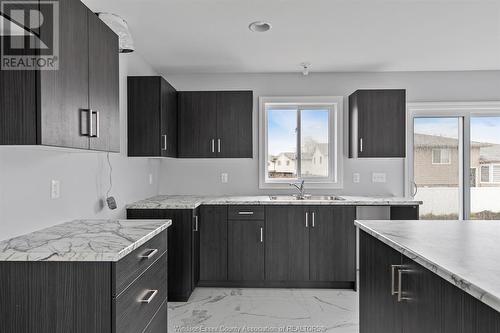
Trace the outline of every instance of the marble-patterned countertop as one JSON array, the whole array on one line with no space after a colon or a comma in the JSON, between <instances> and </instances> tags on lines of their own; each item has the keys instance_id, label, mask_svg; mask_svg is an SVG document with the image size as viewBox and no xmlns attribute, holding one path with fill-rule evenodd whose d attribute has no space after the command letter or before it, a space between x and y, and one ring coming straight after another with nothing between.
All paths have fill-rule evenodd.
<instances>
[{"instance_id":1,"label":"marble-patterned countertop","mask_svg":"<svg viewBox=\"0 0 500 333\"><path fill-rule=\"evenodd\" d=\"M337 205L421 205L421 201L406 198L390 197L369 197L347 196L339 196L346 200L303 200L287 199L271 200L269 196L207 196L185 195L160 195L127 205L127 209L193 209L203 204L208 205L260 205L264 204L268 205L272 204L277 205Z\"/></svg>"},{"instance_id":2,"label":"marble-patterned countertop","mask_svg":"<svg viewBox=\"0 0 500 333\"><path fill-rule=\"evenodd\" d=\"M0 242L0 261L82 261L105 262L114 262L119 260L171 225L171 220L77 220L53 226L37 231Z\"/></svg>"},{"instance_id":3,"label":"marble-patterned countertop","mask_svg":"<svg viewBox=\"0 0 500 333\"><path fill-rule=\"evenodd\" d=\"M500 256L500 221L362 221L354 221L359 228L400 252L486 304L500 312L500 265L498 264Z\"/></svg>"}]
</instances>

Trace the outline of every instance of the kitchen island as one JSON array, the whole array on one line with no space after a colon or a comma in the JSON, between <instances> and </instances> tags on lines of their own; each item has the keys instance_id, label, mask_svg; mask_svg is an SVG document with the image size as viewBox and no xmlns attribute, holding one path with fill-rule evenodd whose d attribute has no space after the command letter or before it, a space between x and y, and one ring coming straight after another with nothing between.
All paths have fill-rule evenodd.
<instances>
[{"instance_id":1,"label":"kitchen island","mask_svg":"<svg viewBox=\"0 0 500 333\"><path fill-rule=\"evenodd\" d=\"M166 303L167 299L167 239L166 230L171 224L171 220L74 220L0 242L0 333L46 332L75 333L100 332L104 333L149 332L166 331L167 319Z\"/></svg>"},{"instance_id":2,"label":"kitchen island","mask_svg":"<svg viewBox=\"0 0 500 333\"><path fill-rule=\"evenodd\" d=\"M500 332L500 266L497 261L500 256L500 221L355 221L355 225L360 229L360 333L421 332L436 332L487 333Z\"/></svg>"}]
</instances>

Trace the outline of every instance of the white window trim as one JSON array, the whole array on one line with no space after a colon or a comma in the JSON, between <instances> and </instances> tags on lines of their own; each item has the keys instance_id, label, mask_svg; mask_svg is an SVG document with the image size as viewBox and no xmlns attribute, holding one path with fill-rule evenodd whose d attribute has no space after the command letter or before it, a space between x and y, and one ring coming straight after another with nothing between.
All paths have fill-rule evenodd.
<instances>
[{"instance_id":1,"label":"white window trim","mask_svg":"<svg viewBox=\"0 0 500 333\"><path fill-rule=\"evenodd\" d=\"M488 173L488 177L489 181L485 182L480 179L482 179L480 175L479 179L481 184L500 184L500 181L495 182L494 179L493 175L494 171L493 172L494 167L500 167L500 164L498 163L486 163L480 165L480 171L482 175L482 171L481 167L486 166L490 167L489 168Z\"/></svg>"},{"instance_id":2,"label":"white window trim","mask_svg":"<svg viewBox=\"0 0 500 333\"><path fill-rule=\"evenodd\" d=\"M451 165L451 150L448 148L433 148L431 151L431 161L432 165ZM442 155L440 155L441 161L437 162L434 161L434 152L435 150L439 150L442 152L443 150L447 150L449 155L449 161L447 162L441 162L442 160Z\"/></svg>"},{"instance_id":3,"label":"white window trim","mask_svg":"<svg viewBox=\"0 0 500 333\"><path fill-rule=\"evenodd\" d=\"M343 128L344 98L341 96L307 96L303 97L295 96L289 97L259 97L259 189L290 189L289 183L297 179L278 180L271 182L266 182L267 168L267 114L265 108L266 103L282 104L284 105L291 104L295 105L297 104L314 106L323 105L331 105L333 108L333 117L330 117L329 128L330 141L336 144L329 144L329 153L332 158L333 163L329 164L331 180L320 180L316 181L312 178L304 178L307 189L343 189Z\"/></svg>"},{"instance_id":4,"label":"white window trim","mask_svg":"<svg viewBox=\"0 0 500 333\"><path fill-rule=\"evenodd\" d=\"M463 138L463 147L459 146L459 155L463 151L463 155L459 156L460 182L459 186L462 190L460 193L460 210L459 219L468 219L470 212L470 123L471 117L490 116L500 116L500 101L488 101L486 102L413 102L407 103L407 157L405 161L405 195L409 197L413 197L414 187L414 174L413 165L414 161L413 150L414 140L413 123L415 117L461 117L460 126L461 137Z\"/></svg>"}]
</instances>

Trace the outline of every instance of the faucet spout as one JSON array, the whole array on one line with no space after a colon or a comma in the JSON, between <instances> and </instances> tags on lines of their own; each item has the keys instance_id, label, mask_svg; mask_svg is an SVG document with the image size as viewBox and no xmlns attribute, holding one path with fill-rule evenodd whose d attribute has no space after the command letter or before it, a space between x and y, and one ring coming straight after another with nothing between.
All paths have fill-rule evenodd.
<instances>
[{"instance_id":1,"label":"faucet spout","mask_svg":"<svg viewBox=\"0 0 500 333\"><path fill-rule=\"evenodd\" d=\"M304 185L305 181L303 180L301 180L300 183L291 183L288 185L293 186L299 191L299 199L304 199L305 195L305 190Z\"/></svg>"}]
</instances>

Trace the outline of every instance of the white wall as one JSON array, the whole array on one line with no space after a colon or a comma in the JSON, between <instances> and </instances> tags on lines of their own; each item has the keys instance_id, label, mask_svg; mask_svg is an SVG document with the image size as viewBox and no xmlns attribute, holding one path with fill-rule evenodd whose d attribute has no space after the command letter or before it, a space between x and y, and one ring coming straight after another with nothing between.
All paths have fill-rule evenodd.
<instances>
[{"instance_id":1,"label":"white wall","mask_svg":"<svg viewBox=\"0 0 500 333\"><path fill-rule=\"evenodd\" d=\"M268 193L269 190L258 190L258 128L257 124L258 112L257 97L262 96L291 96L324 95L347 96L355 90L362 88L407 88L408 102L425 101L477 101L500 100L500 71L486 71L482 72L430 72L342 73L312 73L306 77L299 74L234 74L166 75L167 80L178 90L196 90L249 89L254 91L254 159L220 159L208 160L169 159L162 161L161 172L161 185L160 192L166 194L249 194ZM356 160L347 158L347 125L348 117L344 116L345 128L344 133L345 149L343 161L344 165L344 189L335 193L366 195L404 195L404 159L382 159ZM371 172L387 172L387 184L372 184L371 179ZM220 181L220 172L227 172L229 176L229 183L223 185ZM352 172L361 173L361 182L357 184L352 183Z\"/></svg>"},{"instance_id":2,"label":"white wall","mask_svg":"<svg viewBox=\"0 0 500 333\"><path fill-rule=\"evenodd\" d=\"M120 88L121 154L109 154L113 169L113 189L111 194L115 196L118 204L118 209L111 211L102 204L108 187L108 167L105 153L86 152L39 147L0 147L0 240L66 221L79 218L125 218L125 204L158 194L159 188L158 182L160 160L126 157L127 140L126 125L127 118L126 107L126 75L157 75L150 65L146 63L138 53L120 55ZM52 179L60 180L61 184L61 198L50 200L50 183ZM149 174L153 174L153 185L149 185Z\"/></svg>"}]
</instances>

